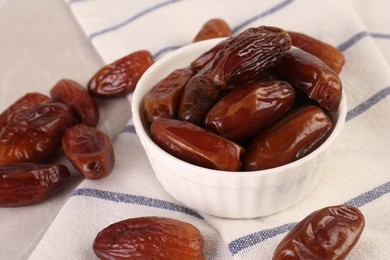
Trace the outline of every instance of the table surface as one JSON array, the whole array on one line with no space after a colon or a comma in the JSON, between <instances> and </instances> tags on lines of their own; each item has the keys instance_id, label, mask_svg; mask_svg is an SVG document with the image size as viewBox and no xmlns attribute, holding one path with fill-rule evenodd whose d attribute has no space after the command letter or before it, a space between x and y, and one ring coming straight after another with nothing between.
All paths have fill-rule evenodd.
<instances>
[{"instance_id":1,"label":"table surface","mask_svg":"<svg viewBox=\"0 0 390 260\"><path fill-rule=\"evenodd\" d=\"M99 56L74 19L65 1L61 0L20 0L16 1L0 0L0 111L2 111L23 94L38 89L48 94L50 89L59 79L70 78L84 84L103 63ZM73 178L73 185L70 185L57 196L41 204L27 207L15 208L0 208L0 259L26 259L37 244L69 194L81 180L81 178ZM20 91L8 91L16 88Z\"/></svg>"}]
</instances>

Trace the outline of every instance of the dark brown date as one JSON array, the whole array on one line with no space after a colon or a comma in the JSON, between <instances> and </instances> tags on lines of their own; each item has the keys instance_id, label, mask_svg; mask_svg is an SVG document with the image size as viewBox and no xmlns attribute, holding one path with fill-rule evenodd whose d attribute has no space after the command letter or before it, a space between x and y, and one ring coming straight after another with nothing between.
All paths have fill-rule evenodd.
<instances>
[{"instance_id":1,"label":"dark brown date","mask_svg":"<svg viewBox=\"0 0 390 260\"><path fill-rule=\"evenodd\" d=\"M109 175L112 171L115 163L115 157L112 143L108 136L102 131L94 127L87 126L82 124L78 124L67 129L62 139L62 146L65 155L69 160L80 172L86 179L99 179Z\"/></svg>"},{"instance_id":2,"label":"dark brown date","mask_svg":"<svg viewBox=\"0 0 390 260\"><path fill-rule=\"evenodd\" d=\"M114 98L126 95L134 90L138 81L143 74L153 63L152 57L150 52L145 50L141 50L132 53L110 64L105 66L98 71L96 73L89 81L87 86L90 93L94 96L102 98Z\"/></svg>"},{"instance_id":3,"label":"dark brown date","mask_svg":"<svg viewBox=\"0 0 390 260\"><path fill-rule=\"evenodd\" d=\"M276 67L277 72L287 81L294 86L302 90L311 99L316 100L321 107L330 111L337 109L341 99L342 91L342 84L337 74L325 64L325 63L315 56L298 48L294 47L285 53L285 54L279 61Z\"/></svg>"},{"instance_id":4,"label":"dark brown date","mask_svg":"<svg viewBox=\"0 0 390 260\"><path fill-rule=\"evenodd\" d=\"M180 101L178 113L178 119L200 125L203 123L204 118L210 109L217 101L220 97L222 93L222 90L214 85L208 75L209 69L211 64L209 63L200 71L193 76L191 78L185 87Z\"/></svg>"},{"instance_id":5,"label":"dark brown date","mask_svg":"<svg viewBox=\"0 0 390 260\"><path fill-rule=\"evenodd\" d=\"M260 133L251 141L246 150L242 166L243 170L248 171L262 170L279 166L292 162L307 155L321 145L329 135L333 128L333 124L331 120L322 109L314 105L308 105L295 110L284 117L268 129Z\"/></svg>"},{"instance_id":6,"label":"dark brown date","mask_svg":"<svg viewBox=\"0 0 390 260\"><path fill-rule=\"evenodd\" d=\"M282 81L272 81L267 83L253 83L238 87L234 89L219 100L211 109L205 117L205 127L232 141L241 141L249 138L256 134L262 129L273 123L284 115L290 108L294 102L295 92L293 88L289 83Z\"/></svg>"},{"instance_id":7,"label":"dark brown date","mask_svg":"<svg viewBox=\"0 0 390 260\"><path fill-rule=\"evenodd\" d=\"M0 165L0 207L11 207L31 205L38 203L54 195L68 183L70 179L70 174L68 170L65 166L61 165L38 164L32 163L20 163L18 164Z\"/></svg>"},{"instance_id":8,"label":"dark brown date","mask_svg":"<svg viewBox=\"0 0 390 260\"><path fill-rule=\"evenodd\" d=\"M214 84L223 89L225 89L231 86L248 82L258 77L273 66L291 46L291 42L290 37L286 31L280 28L264 26L254 28L250 28L239 34L231 38L227 44L216 55L212 62L212 66L209 74Z\"/></svg>"},{"instance_id":9,"label":"dark brown date","mask_svg":"<svg viewBox=\"0 0 390 260\"><path fill-rule=\"evenodd\" d=\"M184 88L188 82L191 77L193 73L191 69L184 68L182 69L178 69L174 71L161 81L149 91L145 94L143 105L147 121L150 123L156 119L161 117L168 118L176 118L178 113L179 104Z\"/></svg>"},{"instance_id":10,"label":"dark brown date","mask_svg":"<svg viewBox=\"0 0 390 260\"><path fill-rule=\"evenodd\" d=\"M112 224L100 231L97 235L93 243L93 251L99 258L104 260L113 259L121 260L122 259L160 259L203 260L203 239L201 234L197 228L189 223L165 217L141 217L123 220Z\"/></svg>"},{"instance_id":11,"label":"dark brown date","mask_svg":"<svg viewBox=\"0 0 390 260\"><path fill-rule=\"evenodd\" d=\"M217 53L223 48L224 48L227 43L228 43L229 39L225 39L220 42L212 48L204 53L203 53L197 58L193 61L192 61L190 65L193 71L197 72L198 71L205 67L209 62L213 60Z\"/></svg>"},{"instance_id":12,"label":"dark brown date","mask_svg":"<svg viewBox=\"0 0 390 260\"><path fill-rule=\"evenodd\" d=\"M317 259L338 260L345 259L358 241L363 231L365 224L364 216L357 208L345 205L340 205L323 208L312 213L301 221L285 236L276 249L273 256L273 260L292 259L306 260Z\"/></svg>"},{"instance_id":13,"label":"dark brown date","mask_svg":"<svg viewBox=\"0 0 390 260\"><path fill-rule=\"evenodd\" d=\"M288 33L291 37L292 45L312 54L317 57L330 67L333 70L338 74L341 72L342 68L345 63L345 59L343 53L333 46L317 39L309 36L305 34L296 32L288 31Z\"/></svg>"},{"instance_id":14,"label":"dark brown date","mask_svg":"<svg viewBox=\"0 0 390 260\"><path fill-rule=\"evenodd\" d=\"M216 19L211 19L206 22L195 37L193 41L194 42L196 42L209 39L221 37L227 37L231 36L232 33L230 28L228 24L222 19L214 18Z\"/></svg>"},{"instance_id":15,"label":"dark brown date","mask_svg":"<svg viewBox=\"0 0 390 260\"><path fill-rule=\"evenodd\" d=\"M240 167L240 160L241 156L244 152L244 150L241 146L213 133L193 124L188 122L171 119L160 118L154 121L151 126L151 137L162 149L174 156L187 162L200 166L213 169L229 171L238 171Z\"/></svg>"},{"instance_id":16,"label":"dark brown date","mask_svg":"<svg viewBox=\"0 0 390 260\"><path fill-rule=\"evenodd\" d=\"M63 79L58 81L55 86L51 89L50 93L53 99L59 102L64 103L70 107L78 124L81 123L91 126L97 126L99 119L99 109L97 104L95 100L87 91L87 90L74 80L67 79Z\"/></svg>"},{"instance_id":17,"label":"dark brown date","mask_svg":"<svg viewBox=\"0 0 390 260\"><path fill-rule=\"evenodd\" d=\"M72 113L69 107L62 103L54 102L52 103L47 103L35 106L22 112L14 117L3 130L0 136L0 165L25 162L41 162L53 154L60 148L61 138L67 127L73 125L73 118Z\"/></svg>"},{"instance_id":18,"label":"dark brown date","mask_svg":"<svg viewBox=\"0 0 390 260\"><path fill-rule=\"evenodd\" d=\"M46 103L52 102L52 99L49 97L40 93L32 92L33 93L28 93L23 96L16 101L0 114L0 135L1 137L2 130L12 121L15 116L35 106Z\"/></svg>"}]
</instances>

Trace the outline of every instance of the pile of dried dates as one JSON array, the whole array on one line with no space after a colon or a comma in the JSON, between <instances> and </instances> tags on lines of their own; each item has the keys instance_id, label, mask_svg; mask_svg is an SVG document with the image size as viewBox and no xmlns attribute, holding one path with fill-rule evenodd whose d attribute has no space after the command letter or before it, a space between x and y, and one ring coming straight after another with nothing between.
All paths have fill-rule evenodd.
<instances>
[{"instance_id":1,"label":"pile of dried dates","mask_svg":"<svg viewBox=\"0 0 390 260\"><path fill-rule=\"evenodd\" d=\"M143 106L145 116L150 126L151 137L161 148L178 158L196 165L213 169L229 171L251 171L267 169L283 165L304 157L322 144L334 129L334 123L330 114L338 108L342 93L342 84L338 75L345 61L342 53L330 45L303 34L268 26L262 26L248 29L235 36L229 36L191 62L188 67L175 69L144 95Z\"/></svg>"},{"instance_id":2,"label":"pile of dried dates","mask_svg":"<svg viewBox=\"0 0 390 260\"><path fill-rule=\"evenodd\" d=\"M97 128L100 113L97 98L112 98L124 96L133 91L140 77L153 62L150 52L146 51L138 51L102 68L90 79L86 88L75 81L70 79L61 79L50 89L50 95L34 92L25 94L0 114L0 207L10 207L31 205L42 201L56 194L70 181L71 175L67 166L50 163L51 157L60 150L77 170L87 179L98 179L108 176L113 171L115 160L113 145L107 134Z\"/></svg>"}]
</instances>

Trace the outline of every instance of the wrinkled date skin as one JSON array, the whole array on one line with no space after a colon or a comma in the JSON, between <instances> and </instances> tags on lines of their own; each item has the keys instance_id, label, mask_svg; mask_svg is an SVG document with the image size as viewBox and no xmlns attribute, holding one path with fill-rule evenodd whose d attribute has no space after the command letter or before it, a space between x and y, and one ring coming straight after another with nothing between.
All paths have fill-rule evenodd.
<instances>
[{"instance_id":1,"label":"wrinkled date skin","mask_svg":"<svg viewBox=\"0 0 390 260\"><path fill-rule=\"evenodd\" d=\"M239 145L191 123L179 120L162 118L154 121L151 126L151 137L159 146L167 152L178 158L193 164L207 168L229 171L238 171L240 168L240 159L245 150Z\"/></svg>"},{"instance_id":2,"label":"wrinkled date skin","mask_svg":"<svg viewBox=\"0 0 390 260\"><path fill-rule=\"evenodd\" d=\"M203 260L203 239L201 234L197 228L191 224L170 218L162 217L151 217L147 217L133 218L124 220L114 223L100 231L97 235L92 246L94 253L102 260L114 259L118 260L125 259L157 259L166 260L170 259L191 260Z\"/></svg>"},{"instance_id":3,"label":"wrinkled date skin","mask_svg":"<svg viewBox=\"0 0 390 260\"><path fill-rule=\"evenodd\" d=\"M0 136L0 165L25 162L32 162L36 163L41 162L57 151L60 147L62 136L66 129L73 124L73 116L69 107L62 103L55 102L51 103L47 103L35 106L22 112L14 117L3 130Z\"/></svg>"},{"instance_id":4,"label":"wrinkled date skin","mask_svg":"<svg viewBox=\"0 0 390 260\"><path fill-rule=\"evenodd\" d=\"M311 152L323 143L332 131L333 127L332 121L320 107L313 105L307 105L293 111L281 119L268 129L260 133L251 141L246 150L242 165L243 170L248 171L262 170L279 166L289 163L303 157Z\"/></svg>"},{"instance_id":5,"label":"wrinkled date skin","mask_svg":"<svg viewBox=\"0 0 390 260\"><path fill-rule=\"evenodd\" d=\"M345 259L358 241L363 231L365 224L364 216L357 208L345 205L337 205L318 210L309 215L300 222L288 233L275 250L273 260L297 259L302 260L317 259L338 260Z\"/></svg>"},{"instance_id":6,"label":"wrinkled date skin","mask_svg":"<svg viewBox=\"0 0 390 260\"><path fill-rule=\"evenodd\" d=\"M274 65L291 46L291 41L290 37L286 31L280 28L264 26L254 28L250 28L239 34L231 38L229 42L218 52L212 62L212 66L209 74L214 84L223 89L229 88L234 85L248 82L258 77Z\"/></svg>"},{"instance_id":7,"label":"wrinkled date skin","mask_svg":"<svg viewBox=\"0 0 390 260\"><path fill-rule=\"evenodd\" d=\"M149 51L141 50L132 53L100 69L90 80L87 86L90 93L94 96L102 98L113 98L127 95L127 94L133 92L138 81L143 74L153 63L152 55Z\"/></svg>"},{"instance_id":8,"label":"wrinkled date skin","mask_svg":"<svg viewBox=\"0 0 390 260\"><path fill-rule=\"evenodd\" d=\"M82 123L91 126L97 126L99 119L99 109L97 104L95 100L88 92L88 91L75 81L68 79L62 79L51 89L50 94L55 101L61 102L69 106L73 112L75 118L78 123Z\"/></svg>"},{"instance_id":9,"label":"wrinkled date skin","mask_svg":"<svg viewBox=\"0 0 390 260\"><path fill-rule=\"evenodd\" d=\"M214 85L208 75L209 69L211 64L209 63L200 71L193 76L191 78L185 87L179 104L178 115L178 119L200 125L203 123L204 118L212 106L215 104L222 94L222 90Z\"/></svg>"},{"instance_id":10,"label":"wrinkled date skin","mask_svg":"<svg viewBox=\"0 0 390 260\"><path fill-rule=\"evenodd\" d=\"M147 121L150 123L158 118L176 118L178 113L179 104L184 88L193 74L192 70L187 68L179 69L174 71L161 81L149 91L145 94L143 105Z\"/></svg>"},{"instance_id":11,"label":"wrinkled date skin","mask_svg":"<svg viewBox=\"0 0 390 260\"><path fill-rule=\"evenodd\" d=\"M65 155L86 179L99 179L107 176L112 172L115 162L114 149L111 141L107 135L103 132L94 127L87 126L82 124L78 124L67 129L62 139L62 147Z\"/></svg>"},{"instance_id":12,"label":"wrinkled date skin","mask_svg":"<svg viewBox=\"0 0 390 260\"><path fill-rule=\"evenodd\" d=\"M2 131L13 119L16 115L20 114L29 109L35 106L46 103L52 102L52 99L49 97L40 93L32 92L33 93L28 93L23 96L16 101L0 114L0 136L2 132Z\"/></svg>"},{"instance_id":13,"label":"wrinkled date skin","mask_svg":"<svg viewBox=\"0 0 390 260\"><path fill-rule=\"evenodd\" d=\"M295 96L295 92L293 88L289 83L281 81L272 81L267 83L253 83L243 86L237 87L220 99L211 109L208 113L205 119L205 128L209 129L230 140L235 141L241 141L250 138L264 128L282 117L290 108L294 102Z\"/></svg>"},{"instance_id":14,"label":"wrinkled date skin","mask_svg":"<svg viewBox=\"0 0 390 260\"><path fill-rule=\"evenodd\" d=\"M307 94L310 99L316 100L321 107L330 111L337 109L341 99L342 91L342 84L337 74L325 64L325 63L315 56L298 48L293 47L287 52L278 63L276 67L277 72L287 81L295 87L300 89Z\"/></svg>"},{"instance_id":15,"label":"wrinkled date skin","mask_svg":"<svg viewBox=\"0 0 390 260\"><path fill-rule=\"evenodd\" d=\"M12 207L32 205L40 202L58 193L70 180L70 174L68 170L65 166L61 165L37 164L33 163L21 163L17 164L0 165L0 207Z\"/></svg>"},{"instance_id":16,"label":"wrinkled date skin","mask_svg":"<svg viewBox=\"0 0 390 260\"><path fill-rule=\"evenodd\" d=\"M231 36L232 33L230 28L228 24L222 19L214 18L216 19L211 19L204 24L192 42L196 42L209 39L221 37L227 37Z\"/></svg>"},{"instance_id":17,"label":"wrinkled date skin","mask_svg":"<svg viewBox=\"0 0 390 260\"><path fill-rule=\"evenodd\" d=\"M291 31L287 31L291 38L292 45L312 54L317 57L330 67L333 70L338 74L341 72L342 68L345 63L345 59L343 53L333 46L305 34Z\"/></svg>"}]
</instances>

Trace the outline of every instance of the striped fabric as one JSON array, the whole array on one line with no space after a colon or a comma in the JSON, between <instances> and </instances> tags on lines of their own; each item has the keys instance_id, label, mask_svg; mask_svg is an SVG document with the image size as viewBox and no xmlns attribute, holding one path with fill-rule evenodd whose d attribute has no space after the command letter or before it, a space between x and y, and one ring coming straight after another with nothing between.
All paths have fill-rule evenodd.
<instances>
[{"instance_id":1,"label":"striped fabric","mask_svg":"<svg viewBox=\"0 0 390 260\"><path fill-rule=\"evenodd\" d=\"M199 213L182 205L173 199L161 188L154 175L136 135L131 119L114 141L117 158L116 169L110 177L97 181L83 181L63 207L32 255L30 259L94 259L91 244L98 231L112 223L126 218L151 215L167 216L190 222L200 229L205 239L205 259L270 259L277 244L294 225L311 212L325 206L344 204L356 206L362 211L366 219L366 226L361 239L347 259L390 259L390 112L390 21L389 16L390 4L388 0L365 1L353 0L332 0L328 1L310 0L235 0L141 0L67 0L68 4L76 19L102 59L108 63L136 50L147 49L158 59L173 50L190 43L203 23L209 19L216 17L226 19L235 34L251 26L271 25L305 33L332 44L341 50L346 58L346 64L340 75L343 82L348 102L347 121L343 130L332 147L320 182L308 196L290 209L270 216L244 220L223 219Z\"/></svg>"}]
</instances>

